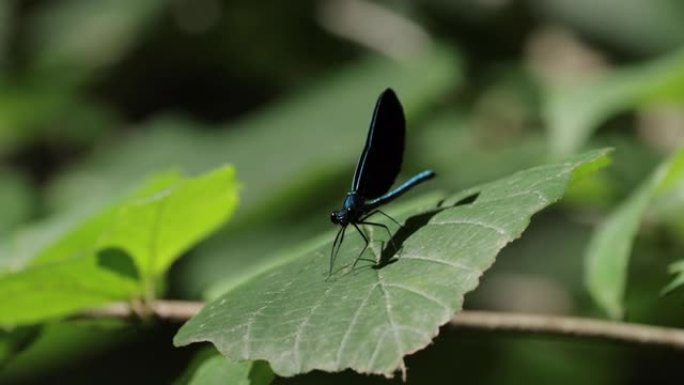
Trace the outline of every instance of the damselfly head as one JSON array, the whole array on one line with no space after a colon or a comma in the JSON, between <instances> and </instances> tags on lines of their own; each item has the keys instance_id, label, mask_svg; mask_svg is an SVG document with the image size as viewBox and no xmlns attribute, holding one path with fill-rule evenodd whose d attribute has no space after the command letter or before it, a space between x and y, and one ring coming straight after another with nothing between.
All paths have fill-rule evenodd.
<instances>
[{"instance_id":1,"label":"damselfly head","mask_svg":"<svg viewBox=\"0 0 684 385\"><path fill-rule=\"evenodd\" d=\"M341 210L331 212L330 217L331 221L333 224L345 226L349 223L349 211L346 209L339 209Z\"/></svg>"}]
</instances>

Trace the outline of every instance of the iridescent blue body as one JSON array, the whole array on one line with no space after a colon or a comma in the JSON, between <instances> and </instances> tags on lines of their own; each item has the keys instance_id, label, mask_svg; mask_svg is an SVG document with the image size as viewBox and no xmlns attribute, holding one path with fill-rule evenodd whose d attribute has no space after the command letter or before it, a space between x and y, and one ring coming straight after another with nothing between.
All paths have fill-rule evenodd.
<instances>
[{"instance_id":1,"label":"iridescent blue body","mask_svg":"<svg viewBox=\"0 0 684 385\"><path fill-rule=\"evenodd\" d=\"M365 241L365 245L356 259L354 265L359 261L370 242L368 238L358 225L370 225L384 228L390 236L391 242L391 233L386 225L381 223L369 222L368 218L376 214L382 214L401 226L394 219L378 209L379 207L396 199L415 186L434 177L435 173L430 170L422 171L391 191L390 188L399 172L403 156L405 133L405 121L402 108L395 94L391 89L387 89L380 96L377 101L367 139L353 178L351 191L346 195L341 209L332 212L330 216L332 223L342 226L333 243L330 259L329 276L332 272L335 259L343 241L346 228L351 223Z\"/></svg>"},{"instance_id":2,"label":"iridescent blue body","mask_svg":"<svg viewBox=\"0 0 684 385\"><path fill-rule=\"evenodd\" d=\"M383 205L392 201L405 193L415 186L423 182L432 178L436 175L432 170L425 170L414 176L393 190L375 199L367 201L356 191L352 191L348 193L344 201L341 209L331 213L331 220L334 224L338 224L344 226L354 222L358 223L362 217L368 217L374 210Z\"/></svg>"}]
</instances>

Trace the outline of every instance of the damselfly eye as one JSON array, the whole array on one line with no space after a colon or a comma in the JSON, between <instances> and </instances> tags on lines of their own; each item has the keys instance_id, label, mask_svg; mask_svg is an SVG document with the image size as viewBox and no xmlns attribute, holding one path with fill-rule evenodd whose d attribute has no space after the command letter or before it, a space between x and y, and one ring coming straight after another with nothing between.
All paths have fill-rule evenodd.
<instances>
[{"instance_id":1,"label":"damselfly eye","mask_svg":"<svg viewBox=\"0 0 684 385\"><path fill-rule=\"evenodd\" d=\"M333 224L339 224L339 222L337 216L335 212L331 212L330 217L330 219Z\"/></svg>"}]
</instances>

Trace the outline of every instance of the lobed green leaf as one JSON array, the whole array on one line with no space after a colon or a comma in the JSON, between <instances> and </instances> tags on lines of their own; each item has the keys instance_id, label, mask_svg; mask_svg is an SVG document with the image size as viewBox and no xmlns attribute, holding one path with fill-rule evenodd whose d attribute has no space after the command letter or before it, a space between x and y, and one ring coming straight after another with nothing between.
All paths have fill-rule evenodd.
<instances>
[{"instance_id":1,"label":"lobed green leaf","mask_svg":"<svg viewBox=\"0 0 684 385\"><path fill-rule=\"evenodd\" d=\"M267 360L277 375L289 376L313 370L338 371L351 368L359 372L391 375L398 369L405 373L403 357L427 346L453 314L461 309L464 295L478 286L479 278L494 262L499 250L522 234L532 215L561 198L575 171L588 165L605 163L606 151L593 151L561 163L529 169L498 181L475 187L418 211L396 216L406 221L404 227L392 236L400 250L395 254L392 246L382 247L383 233L371 230L372 245L363 256L371 261L363 261L356 269L351 266L364 244L359 235L349 234L338 257L336 269L330 278L326 279L332 235L276 266L244 282L210 303L180 329L174 340L177 346L208 340L229 360ZM475 193L479 194L473 203L458 204Z\"/></svg>"}]
</instances>

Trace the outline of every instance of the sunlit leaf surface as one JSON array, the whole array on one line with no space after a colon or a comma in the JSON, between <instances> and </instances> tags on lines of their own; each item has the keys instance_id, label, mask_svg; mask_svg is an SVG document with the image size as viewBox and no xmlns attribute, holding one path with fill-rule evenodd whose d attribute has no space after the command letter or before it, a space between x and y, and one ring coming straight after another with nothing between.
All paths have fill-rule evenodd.
<instances>
[{"instance_id":1,"label":"sunlit leaf surface","mask_svg":"<svg viewBox=\"0 0 684 385\"><path fill-rule=\"evenodd\" d=\"M288 258L281 264L251 279L210 303L178 332L174 342L179 345L210 340L230 360L267 360L277 375L288 376L313 370L339 371L349 367L359 372L391 375L397 370L405 370L403 357L427 346L453 314L462 308L464 294L478 286L479 277L494 263L497 254L504 246L520 236L535 213L561 198L572 177L606 164L606 151L594 151L561 163L533 168L494 182L475 187L411 215L397 216L405 221L405 227L394 234L393 239L400 249L396 254L391 246L381 249L382 234L376 231L369 234L375 241L364 257L379 262L382 267L377 269L373 262L364 261L352 270L352 263L363 245L361 238L351 234L344 243L333 275L326 279L332 236L308 249ZM457 204L474 193L480 193L473 203Z\"/></svg>"}]
</instances>

